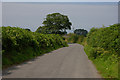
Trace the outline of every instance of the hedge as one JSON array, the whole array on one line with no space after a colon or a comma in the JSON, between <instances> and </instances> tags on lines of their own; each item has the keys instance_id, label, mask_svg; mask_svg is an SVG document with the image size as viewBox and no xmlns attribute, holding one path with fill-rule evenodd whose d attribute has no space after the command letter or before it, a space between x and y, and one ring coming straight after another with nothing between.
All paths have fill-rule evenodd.
<instances>
[{"instance_id":1,"label":"hedge","mask_svg":"<svg viewBox=\"0 0 120 80\"><path fill-rule=\"evenodd\" d=\"M68 46L67 44L60 35L52 34L42 34L34 32L29 31L18 27L13 27L7 26L9 27L2 27L2 53L3 59L2 57L3 68L10 66L14 64L17 64L22 62L33 58L40 55L51 51L62 47Z\"/></svg>"}]
</instances>

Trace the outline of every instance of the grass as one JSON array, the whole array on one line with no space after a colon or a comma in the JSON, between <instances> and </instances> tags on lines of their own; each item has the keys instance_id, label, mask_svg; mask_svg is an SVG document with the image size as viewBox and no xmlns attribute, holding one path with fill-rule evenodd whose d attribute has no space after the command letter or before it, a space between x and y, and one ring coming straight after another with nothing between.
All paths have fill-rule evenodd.
<instances>
[{"instance_id":1,"label":"grass","mask_svg":"<svg viewBox=\"0 0 120 80\"><path fill-rule=\"evenodd\" d=\"M105 77L106 79L107 80L111 80L111 79L113 80L115 77L115 80L120 80L120 78L118 78L118 57L115 53L117 52L113 51L105 50L104 48L98 47L92 47L87 44L87 37L83 37L78 35L72 34L70 34L66 35L70 37L67 37L67 41L73 43L78 43L84 46L84 50L86 53L88 57L95 65L98 71L104 79ZM119 79L116 79L117 78Z\"/></svg>"},{"instance_id":2,"label":"grass","mask_svg":"<svg viewBox=\"0 0 120 80\"><path fill-rule=\"evenodd\" d=\"M115 55L115 52L107 51L102 48L98 47L92 47L87 44L87 39L88 38L77 35L73 34L68 34L69 37L67 37L67 41L71 43L78 43L84 46L84 49L86 53L87 54L89 59L94 63L98 71L104 79L105 77L106 79L107 80L112 80L110 79L114 80L112 79L119 80L120 80L118 77L118 59L117 61L118 57L119 56Z\"/></svg>"},{"instance_id":3,"label":"grass","mask_svg":"<svg viewBox=\"0 0 120 80\"><path fill-rule=\"evenodd\" d=\"M103 78L106 78L106 80L110 80L114 78L117 78L114 80L120 80L120 76L119 72L120 72L118 68L120 68L117 66L120 66L120 56L118 56L120 53L120 35L118 34L120 29L120 24L113 24L115 25L110 25L110 27L106 27L104 26L100 28L92 28L87 35L87 37L85 37L73 34L68 34L69 37L67 39L68 42L74 43L78 43L83 45L84 47L84 49L88 57L95 65L97 69ZM110 79L107 79L108 78Z\"/></svg>"},{"instance_id":4,"label":"grass","mask_svg":"<svg viewBox=\"0 0 120 80\"><path fill-rule=\"evenodd\" d=\"M110 55L108 55L106 54L110 52L108 51L103 51L103 54L98 57L95 59L91 57L92 51L90 51L95 49L91 47L87 45L87 47L86 45L84 49L86 53L87 54L89 59L92 60L92 61L95 65L97 69L103 78L107 78L105 79L108 80L112 79L113 80L113 78L118 78L114 80L120 80L118 77L118 63L117 56L115 55L108 54Z\"/></svg>"},{"instance_id":5,"label":"grass","mask_svg":"<svg viewBox=\"0 0 120 80\"><path fill-rule=\"evenodd\" d=\"M93 62L96 66L97 70L100 72L101 76L103 76L105 78L118 78L118 63L111 63L111 62L107 60L105 61L101 58L93 60Z\"/></svg>"}]
</instances>

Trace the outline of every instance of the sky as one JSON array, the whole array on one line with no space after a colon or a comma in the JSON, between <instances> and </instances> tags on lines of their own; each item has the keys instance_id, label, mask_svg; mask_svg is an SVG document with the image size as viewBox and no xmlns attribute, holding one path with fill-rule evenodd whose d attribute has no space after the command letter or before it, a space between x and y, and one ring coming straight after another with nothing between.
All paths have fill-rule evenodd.
<instances>
[{"instance_id":1,"label":"sky","mask_svg":"<svg viewBox=\"0 0 120 80\"><path fill-rule=\"evenodd\" d=\"M47 14L54 13L60 13L64 15L67 15L70 20L72 23L72 29L74 26L74 29L85 29L89 31L92 27L102 27L102 25L108 26L109 25L114 24L118 22L118 14L117 9L118 11L117 5L105 4L99 4L98 6L98 3L94 5L92 4L73 3L63 3L65 4L57 3L21 3L17 2L19 3L3 3L3 21L3 25L6 26L11 26L15 27L15 26L23 28L28 28L34 31L40 26L42 26L42 23L46 17Z\"/></svg>"},{"instance_id":2,"label":"sky","mask_svg":"<svg viewBox=\"0 0 120 80\"><path fill-rule=\"evenodd\" d=\"M3 2L116 2L120 1L120 0L0 0Z\"/></svg>"},{"instance_id":3,"label":"sky","mask_svg":"<svg viewBox=\"0 0 120 80\"><path fill-rule=\"evenodd\" d=\"M2 3L0 3L0 26L2 26Z\"/></svg>"}]
</instances>

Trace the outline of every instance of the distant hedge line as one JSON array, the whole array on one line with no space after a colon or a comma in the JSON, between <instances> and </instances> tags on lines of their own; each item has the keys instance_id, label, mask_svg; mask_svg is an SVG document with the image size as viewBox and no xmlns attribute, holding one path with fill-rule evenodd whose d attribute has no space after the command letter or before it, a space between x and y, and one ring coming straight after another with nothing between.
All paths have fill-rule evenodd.
<instances>
[{"instance_id":1,"label":"distant hedge line","mask_svg":"<svg viewBox=\"0 0 120 80\"><path fill-rule=\"evenodd\" d=\"M7 26L9 27L2 27L2 56L3 56L2 60L3 64L3 68L6 67L10 66L14 64L20 63L24 61L40 55L44 53L49 52L58 48L68 46L66 42L65 42L61 36L53 34L42 34L34 32L33 32L23 29L17 27L13 27Z\"/></svg>"},{"instance_id":2,"label":"distant hedge line","mask_svg":"<svg viewBox=\"0 0 120 80\"><path fill-rule=\"evenodd\" d=\"M71 43L77 43L82 44L84 40L85 37L83 35L79 35L72 33L70 33L66 35L68 37L65 37L66 41L66 42Z\"/></svg>"}]
</instances>

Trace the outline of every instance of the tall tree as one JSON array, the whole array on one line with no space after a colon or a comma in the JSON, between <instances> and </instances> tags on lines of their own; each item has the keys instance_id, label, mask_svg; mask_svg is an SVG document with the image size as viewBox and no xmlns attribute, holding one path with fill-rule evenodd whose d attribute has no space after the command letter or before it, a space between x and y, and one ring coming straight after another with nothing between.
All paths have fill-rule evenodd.
<instances>
[{"instance_id":1,"label":"tall tree","mask_svg":"<svg viewBox=\"0 0 120 80\"><path fill-rule=\"evenodd\" d=\"M45 22L44 20L42 24L44 25L43 28L39 28L42 29L44 28L44 30L48 30L49 33L53 33L66 32L67 29L71 30L71 27L72 23L71 23L66 15L63 15L59 13L51 13L53 14L48 14L45 19ZM39 29L38 27L37 31Z\"/></svg>"}]
</instances>

